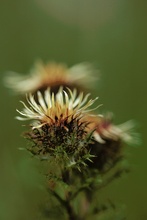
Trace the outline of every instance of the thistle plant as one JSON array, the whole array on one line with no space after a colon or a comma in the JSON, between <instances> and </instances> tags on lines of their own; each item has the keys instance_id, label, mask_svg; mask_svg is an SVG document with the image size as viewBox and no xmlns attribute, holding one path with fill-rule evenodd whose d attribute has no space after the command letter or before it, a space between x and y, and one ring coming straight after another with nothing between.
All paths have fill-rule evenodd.
<instances>
[{"instance_id":1,"label":"thistle plant","mask_svg":"<svg viewBox=\"0 0 147 220\"><path fill-rule=\"evenodd\" d=\"M13 87L19 92L29 92L26 96L26 101L21 101L23 107L22 111L18 110L19 116L16 118L21 121L30 120L28 131L25 131L24 136L30 143L27 149L31 154L40 159L41 163L45 164L47 169L45 186L46 186L50 202L47 204L43 204L42 213L48 219L57 219L60 213L61 219L77 220L100 219L100 213L108 209L108 205L99 205L95 195L101 189L109 184L113 180L118 177L124 172L128 171L127 167L121 166L121 162L124 157L124 143L133 143L137 140L133 130L134 126L131 121L118 126L114 125L110 116L94 113L99 106L92 108L92 105L97 102L98 98L90 99L90 93L86 94L80 90L79 83L81 81L76 79L85 77L87 66L77 66L67 69L60 65L51 64L46 66L41 66L36 71L37 78L35 78L35 72L33 72L33 77L25 79L15 76L13 82L11 77L7 78L8 86ZM79 75L74 75L74 71L78 71ZM82 70L85 70L84 76ZM88 77L89 79L89 73L87 70Z\"/></svg>"}]
</instances>

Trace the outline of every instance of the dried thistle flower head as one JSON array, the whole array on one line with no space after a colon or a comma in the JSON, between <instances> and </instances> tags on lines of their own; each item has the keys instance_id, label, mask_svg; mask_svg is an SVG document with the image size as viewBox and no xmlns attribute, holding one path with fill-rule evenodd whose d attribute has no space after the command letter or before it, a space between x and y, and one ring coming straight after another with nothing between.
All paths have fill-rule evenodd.
<instances>
[{"instance_id":1,"label":"dried thistle flower head","mask_svg":"<svg viewBox=\"0 0 147 220\"><path fill-rule=\"evenodd\" d=\"M91 140L89 138L89 133L85 130L90 122L85 121L84 116L89 112L93 110L88 108L94 103L97 98L93 100L88 98L90 94L84 96L82 92L77 95L77 90L75 89L72 91L68 88L69 94L60 87L60 88L57 94L51 93L49 89L45 90L44 97L39 90L37 93L38 100L36 102L32 94L27 97L27 101L29 105L29 108L23 101L24 108L22 111L16 110L20 113L21 117L17 117L18 120L34 120L31 126L32 128L26 135L34 144L30 149L31 152L37 155L45 155L49 154L52 155L57 156L57 150L69 156L74 160L79 157L84 156L88 153L88 145Z\"/></svg>"},{"instance_id":2,"label":"dried thistle flower head","mask_svg":"<svg viewBox=\"0 0 147 220\"><path fill-rule=\"evenodd\" d=\"M87 116L86 120L91 122L88 129L90 130L94 130L93 137L94 135L95 140L100 143L105 143L105 140L109 140L118 141L120 140L128 144L138 144L139 140L138 138L138 134L134 132L135 123L132 121L131 120L119 125L114 125L112 121L112 114L109 114L105 116L103 115L95 115Z\"/></svg>"},{"instance_id":3,"label":"dried thistle flower head","mask_svg":"<svg viewBox=\"0 0 147 220\"><path fill-rule=\"evenodd\" d=\"M10 88L13 89L14 92L22 94L29 93L29 92L34 93L39 90L41 91L45 91L49 86L53 92L57 92L60 86L63 86L64 88L69 87L71 90L75 87L80 89L81 90L88 87L93 86L93 83L98 80L96 79L98 78L95 73L96 72L90 63L81 63L73 66L69 68L67 68L67 66L63 64L51 62L47 63L46 65L41 62L36 62L33 69L30 72L30 74L24 76L17 73L11 72L5 78L5 85Z\"/></svg>"},{"instance_id":4,"label":"dried thistle flower head","mask_svg":"<svg viewBox=\"0 0 147 220\"><path fill-rule=\"evenodd\" d=\"M139 141L138 134L134 132L134 125L133 121L129 121L117 126L113 124L111 115L105 116L98 116L94 115L92 116L87 116L86 120L91 122L88 126L88 130L94 130L93 135L95 141L91 146L91 154L95 155L96 156L92 159L93 163L89 165L93 167L97 168L101 171L105 171L110 168L123 157L123 150L122 152L123 143L131 144L135 145L139 143Z\"/></svg>"}]
</instances>

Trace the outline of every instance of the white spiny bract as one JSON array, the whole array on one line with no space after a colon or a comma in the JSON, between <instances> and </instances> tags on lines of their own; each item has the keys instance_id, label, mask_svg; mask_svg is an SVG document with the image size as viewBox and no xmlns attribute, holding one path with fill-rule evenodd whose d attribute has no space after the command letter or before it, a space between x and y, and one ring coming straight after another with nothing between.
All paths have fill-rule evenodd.
<instances>
[{"instance_id":1,"label":"white spiny bract","mask_svg":"<svg viewBox=\"0 0 147 220\"><path fill-rule=\"evenodd\" d=\"M77 95L77 91L75 88L72 92L69 88L68 90L69 94L60 87L60 88L57 94L51 93L49 87L44 93L44 97L39 90L37 93L37 102L35 99L33 95L29 94L27 97L27 101L29 105L29 107L23 102L21 101L24 107L25 108L21 111L17 110L17 112L19 112L22 117L18 116L17 119L20 120L37 120L41 122L41 124L45 124L47 123L49 124L61 122L62 120L66 119L70 120L73 116L77 118L83 117L84 115L85 114L96 109L89 109L89 108L98 98L88 100L90 94L85 95L84 97L83 92ZM98 108L99 106L95 107Z\"/></svg>"}]
</instances>

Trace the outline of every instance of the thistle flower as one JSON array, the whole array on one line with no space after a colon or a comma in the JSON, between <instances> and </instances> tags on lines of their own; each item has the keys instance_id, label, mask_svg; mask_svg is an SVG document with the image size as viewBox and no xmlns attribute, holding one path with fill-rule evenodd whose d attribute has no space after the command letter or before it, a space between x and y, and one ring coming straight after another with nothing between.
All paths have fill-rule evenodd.
<instances>
[{"instance_id":1,"label":"thistle flower","mask_svg":"<svg viewBox=\"0 0 147 220\"><path fill-rule=\"evenodd\" d=\"M96 155L93 159L93 164L90 164L91 167L97 168L101 171L107 170L123 157L122 146L123 148L123 142L129 144L138 144L139 142L138 134L134 132L134 125L133 121L129 121L117 126L113 124L112 119L110 116L98 116L95 115L91 116L87 116L86 120L91 122L88 126L88 130L94 130L93 135L95 141L91 146L91 154Z\"/></svg>"},{"instance_id":2,"label":"thistle flower","mask_svg":"<svg viewBox=\"0 0 147 220\"><path fill-rule=\"evenodd\" d=\"M75 88L72 92L69 88L67 93L61 86L57 94L51 93L49 88L44 91L44 97L40 91L37 92L37 101L31 93L27 97L27 101L30 106L29 108L23 101L24 108L22 111L16 110L22 115L16 118L19 120L33 120L30 131L24 135L35 144L29 149L33 154L38 155L45 156L49 154L58 156L59 151L71 158L68 164L70 164L73 160L75 165L78 157L83 157L89 153L95 157L89 161L93 161L93 166L101 171L103 171L110 164L114 164L118 159L122 157L122 142L130 143L136 140L132 131L133 127L133 123L127 122L119 126L113 125L111 117L105 117L102 115L93 115L89 113L95 109L88 109L94 103L97 98L93 100L92 99L88 100L89 95L88 93L85 97L82 92L78 94Z\"/></svg>"},{"instance_id":3,"label":"thistle flower","mask_svg":"<svg viewBox=\"0 0 147 220\"><path fill-rule=\"evenodd\" d=\"M26 135L30 140L34 142L34 146L29 149L31 152L37 155L42 155L51 154L55 156L57 152L56 151L60 149L60 153L65 153L69 156L70 154L74 160L82 155L83 157L88 151L87 145L89 144L88 133L85 128L88 126L89 122L84 120L84 116L88 113L94 109L88 109L94 103L97 98L93 100L92 99L88 100L89 94L84 97L82 91L78 96L76 88L72 91L68 89L69 94L60 87L60 88L57 94L51 93L49 89L45 90L44 97L39 90L37 93L38 100L36 102L32 93L27 97L27 101L30 106L29 108L23 101L24 108L22 111L16 110L20 113L21 117L17 117L18 120L34 120L31 126L32 128Z\"/></svg>"},{"instance_id":4,"label":"thistle flower","mask_svg":"<svg viewBox=\"0 0 147 220\"><path fill-rule=\"evenodd\" d=\"M11 72L10 72L4 80L7 87L11 88L14 92L22 94L29 93L29 92L34 93L39 90L41 91L45 91L50 86L53 92L57 92L60 86L63 86L64 88L69 87L71 89L75 87L80 89L81 88L83 89L92 85L97 79L96 74L95 75L96 70L94 70L91 64L87 63L81 63L73 66L69 68L67 68L67 66L63 64L51 62L45 65L41 62L37 62L34 67L30 72L30 74L23 76L17 73Z\"/></svg>"},{"instance_id":5,"label":"thistle flower","mask_svg":"<svg viewBox=\"0 0 147 220\"><path fill-rule=\"evenodd\" d=\"M134 144L139 142L138 136L134 131L134 129L135 123L131 120L119 125L115 125L113 124L111 116L95 115L88 116L86 118L86 120L91 122L88 127L89 130L94 130L94 131L93 135L96 141L100 143L105 143L105 140L112 140L116 141L120 140L128 144Z\"/></svg>"}]
</instances>

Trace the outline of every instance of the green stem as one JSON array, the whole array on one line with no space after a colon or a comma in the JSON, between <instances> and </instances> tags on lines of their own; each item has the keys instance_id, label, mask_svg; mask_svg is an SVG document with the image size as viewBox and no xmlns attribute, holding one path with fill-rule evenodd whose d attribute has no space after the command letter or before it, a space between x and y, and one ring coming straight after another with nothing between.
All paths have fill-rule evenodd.
<instances>
[{"instance_id":1,"label":"green stem","mask_svg":"<svg viewBox=\"0 0 147 220\"><path fill-rule=\"evenodd\" d=\"M68 195L66 200L64 200L54 191L50 191L49 189L50 194L51 192L52 194L59 202L66 211L68 215L68 220L78 220L79 219L75 213L72 206L70 202L70 195L69 197Z\"/></svg>"},{"instance_id":2,"label":"green stem","mask_svg":"<svg viewBox=\"0 0 147 220\"><path fill-rule=\"evenodd\" d=\"M66 201L66 206L65 207L68 214L68 219L71 220L78 220L78 218L74 212L74 211L69 201Z\"/></svg>"}]
</instances>

